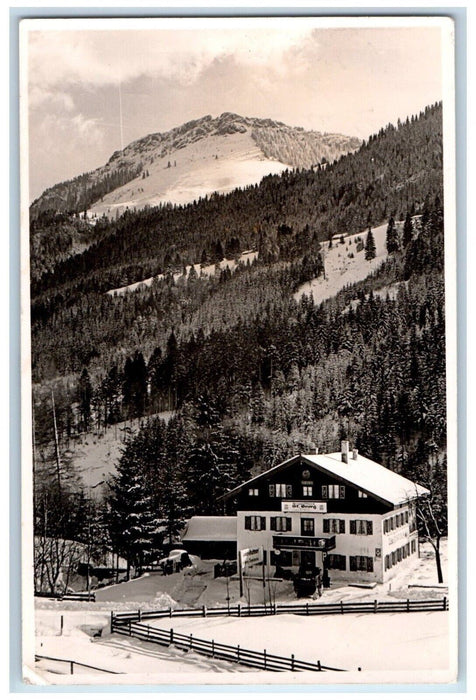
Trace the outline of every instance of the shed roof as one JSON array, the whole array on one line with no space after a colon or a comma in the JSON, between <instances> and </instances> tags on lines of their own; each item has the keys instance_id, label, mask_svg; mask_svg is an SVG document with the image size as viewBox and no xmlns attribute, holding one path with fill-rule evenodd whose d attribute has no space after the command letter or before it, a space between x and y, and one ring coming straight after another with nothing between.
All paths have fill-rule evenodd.
<instances>
[{"instance_id":1,"label":"shed roof","mask_svg":"<svg viewBox=\"0 0 476 700\"><path fill-rule=\"evenodd\" d=\"M182 535L182 542L193 541L216 541L237 542L237 520L236 516L193 516L188 522Z\"/></svg>"},{"instance_id":2,"label":"shed roof","mask_svg":"<svg viewBox=\"0 0 476 700\"><path fill-rule=\"evenodd\" d=\"M334 476L372 496L395 507L410 500L430 494L428 489L373 461L359 454L354 460L350 451L348 463L342 461L340 452L326 454L298 455L293 457L266 471L225 494L225 499L235 494L252 483L281 471L293 462L302 460L316 467L320 470Z\"/></svg>"}]
</instances>

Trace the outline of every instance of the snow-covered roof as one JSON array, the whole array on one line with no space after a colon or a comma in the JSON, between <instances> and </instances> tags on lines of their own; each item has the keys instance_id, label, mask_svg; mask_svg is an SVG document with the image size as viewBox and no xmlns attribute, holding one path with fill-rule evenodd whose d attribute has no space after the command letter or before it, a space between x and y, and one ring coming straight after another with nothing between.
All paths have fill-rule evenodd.
<instances>
[{"instance_id":1,"label":"snow-covered roof","mask_svg":"<svg viewBox=\"0 0 476 700\"><path fill-rule=\"evenodd\" d=\"M294 461L304 460L312 464L321 470L339 478L368 494L386 502L394 507L413 499L429 494L428 489L359 454L354 460L351 450L348 456L348 463L343 462L340 452L325 454L299 455L287 460L246 482L226 494L225 498L237 493L250 484L264 477L280 471Z\"/></svg>"},{"instance_id":2,"label":"snow-covered roof","mask_svg":"<svg viewBox=\"0 0 476 700\"><path fill-rule=\"evenodd\" d=\"M237 541L237 520L236 516L193 516L188 522L182 535L182 542L193 541Z\"/></svg>"}]
</instances>

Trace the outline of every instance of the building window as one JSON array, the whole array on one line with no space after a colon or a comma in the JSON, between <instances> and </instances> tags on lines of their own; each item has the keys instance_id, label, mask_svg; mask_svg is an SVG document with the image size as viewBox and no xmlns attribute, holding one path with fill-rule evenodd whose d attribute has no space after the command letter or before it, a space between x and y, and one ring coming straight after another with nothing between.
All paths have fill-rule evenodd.
<instances>
[{"instance_id":1,"label":"building window","mask_svg":"<svg viewBox=\"0 0 476 700\"><path fill-rule=\"evenodd\" d=\"M279 497L283 498L287 497L288 498L292 497L292 486L288 484L269 484L269 497Z\"/></svg>"},{"instance_id":2,"label":"building window","mask_svg":"<svg viewBox=\"0 0 476 700\"><path fill-rule=\"evenodd\" d=\"M323 519L323 532L326 533L345 534L345 520L337 519Z\"/></svg>"},{"instance_id":3,"label":"building window","mask_svg":"<svg viewBox=\"0 0 476 700\"><path fill-rule=\"evenodd\" d=\"M259 495L259 491L258 488L249 488L248 491L249 496L257 496Z\"/></svg>"},{"instance_id":4,"label":"building window","mask_svg":"<svg viewBox=\"0 0 476 700\"><path fill-rule=\"evenodd\" d=\"M326 560L326 564L328 569L346 570L346 556L337 554L328 554Z\"/></svg>"},{"instance_id":5,"label":"building window","mask_svg":"<svg viewBox=\"0 0 476 700\"><path fill-rule=\"evenodd\" d=\"M364 492L359 490L358 493L358 497L361 498L366 498L369 496Z\"/></svg>"},{"instance_id":6,"label":"building window","mask_svg":"<svg viewBox=\"0 0 476 700\"><path fill-rule=\"evenodd\" d=\"M311 485L303 485L302 490L303 488L303 496L306 497L312 497L313 495L313 486Z\"/></svg>"},{"instance_id":7,"label":"building window","mask_svg":"<svg viewBox=\"0 0 476 700\"><path fill-rule=\"evenodd\" d=\"M405 524L408 524L409 516L408 511L405 511Z\"/></svg>"},{"instance_id":8,"label":"building window","mask_svg":"<svg viewBox=\"0 0 476 700\"><path fill-rule=\"evenodd\" d=\"M270 529L276 531L291 531L292 527L292 519L289 517L278 516L276 517L270 517Z\"/></svg>"},{"instance_id":9,"label":"building window","mask_svg":"<svg viewBox=\"0 0 476 700\"><path fill-rule=\"evenodd\" d=\"M271 550L270 555L270 563L272 566L283 567L288 567L292 566L292 552L288 551L282 551L278 554L273 550Z\"/></svg>"},{"instance_id":10,"label":"building window","mask_svg":"<svg viewBox=\"0 0 476 700\"><path fill-rule=\"evenodd\" d=\"M349 558L351 571L360 571L373 572L373 560L371 557L361 556L350 556Z\"/></svg>"},{"instance_id":11,"label":"building window","mask_svg":"<svg viewBox=\"0 0 476 700\"><path fill-rule=\"evenodd\" d=\"M391 556L387 555L385 557L385 570L389 570L387 569L391 568L390 559L390 557Z\"/></svg>"},{"instance_id":12,"label":"building window","mask_svg":"<svg viewBox=\"0 0 476 700\"><path fill-rule=\"evenodd\" d=\"M301 535L308 535L312 536L315 534L314 523L314 519L310 518L301 518Z\"/></svg>"},{"instance_id":13,"label":"building window","mask_svg":"<svg viewBox=\"0 0 476 700\"><path fill-rule=\"evenodd\" d=\"M254 516L245 516L245 530L261 531L266 529L266 518L262 516L258 516L252 515Z\"/></svg>"},{"instance_id":14,"label":"building window","mask_svg":"<svg viewBox=\"0 0 476 700\"><path fill-rule=\"evenodd\" d=\"M350 520L350 534L361 535L373 535L373 525L372 521L360 520Z\"/></svg>"},{"instance_id":15,"label":"building window","mask_svg":"<svg viewBox=\"0 0 476 700\"><path fill-rule=\"evenodd\" d=\"M331 484L329 485L323 485L321 488L322 498L329 499L345 499L345 486L340 486L336 484Z\"/></svg>"},{"instance_id":16,"label":"building window","mask_svg":"<svg viewBox=\"0 0 476 700\"><path fill-rule=\"evenodd\" d=\"M412 554L415 553L416 549L416 540L414 539L412 540L411 541L411 552Z\"/></svg>"}]
</instances>

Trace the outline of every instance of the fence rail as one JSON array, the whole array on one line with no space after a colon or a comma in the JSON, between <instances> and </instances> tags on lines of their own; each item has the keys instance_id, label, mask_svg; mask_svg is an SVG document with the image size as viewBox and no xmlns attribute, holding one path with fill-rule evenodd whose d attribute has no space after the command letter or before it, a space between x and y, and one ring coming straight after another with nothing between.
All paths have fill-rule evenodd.
<instances>
[{"instance_id":1,"label":"fence rail","mask_svg":"<svg viewBox=\"0 0 476 700\"><path fill-rule=\"evenodd\" d=\"M74 665L79 666L90 669L100 671L105 673L118 674L122 674L122 672L105 669L94 666L73 660L46 656L35 654L35 661L43 660L47 660L69 664L70 670L70 675L74 674Z\"/></svg>"},{"instance_id":2,"label":"fence rail","mask_svg":"<svg viewBox=\"0 0 476 700\"><path fill-rule=\"evenodd\" d=\"M89 592L85 591L86 592L71 592L62 594L58 593L35 592L35 597L39 597L50 598L61 600L72 601L74 600L83 601L95 602L96 596L94 591Z\"/></svg>"},{"instance_id":3,"label":"fence rail","mask_svg":"<svg viewBox=\"0 0 476 700\"><path fill-rule=\"evenodd\" d=\"M276 604L244 606L239 604L233 606L208 608L204 605L200 608L172 608L153 611L143 611L139 610L127 612L112 613L114 620L118 623L130 621L140 622L147 619L159 619L169 617L205 617L220 616L251 617L284 614L309 615L320 615L362 613L415 612L434 611L448 611L450 602L446 596L441 599L421 600L402 599L394 601L372 601L354 602L287 604Z\"/></svg>"},{"instance_id":4,"label":"fence rail","mask_svg":"<svg viewBox=\"0 0 476 700\"><path fill-rule=\"evenodd\" d=\"M228 645L195 637L191 634L187 635L175 632L172 628L165 630L149 626L138 622L119 620L114 614L111 618L111 632L135 637L141 640L169 647L170 646L186 651L193 651L199 654L267 671L311 671L315 672L332 671L342 671L344 670L323 665L320 661L313 663L296 659L294 655L290 657L284 657L268 653L267 650L259 651L244 648L239 645Z\"/></svg>"}]
</instances>

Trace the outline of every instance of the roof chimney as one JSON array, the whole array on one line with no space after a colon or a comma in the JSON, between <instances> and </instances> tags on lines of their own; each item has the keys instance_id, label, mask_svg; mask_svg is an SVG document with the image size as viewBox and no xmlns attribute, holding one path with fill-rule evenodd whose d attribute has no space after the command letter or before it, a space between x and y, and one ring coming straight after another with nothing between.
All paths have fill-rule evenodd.
<instances>
[{"instance_id":1,"label":"roof chimney","mask_svg":"<svg viewBox=\"0 0 476 700\"><path fill-rule=\"evenodd\" d=\"M349 447L349 443L347 440L343 440L342 442L341 440L341 461L347 464L348 463Z\"/></svg>"},{"instance_id":2,"label":"roof chimney","mask_svg":"<svg viewBox=\"0 0 476 700\"><path fill-rule=\"evenodd\" d=\"M358 449L356 448L354 448L352 452L352 458L353 460L357 460L358 458Z\"/></svg>"}]
</instances>

